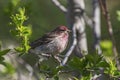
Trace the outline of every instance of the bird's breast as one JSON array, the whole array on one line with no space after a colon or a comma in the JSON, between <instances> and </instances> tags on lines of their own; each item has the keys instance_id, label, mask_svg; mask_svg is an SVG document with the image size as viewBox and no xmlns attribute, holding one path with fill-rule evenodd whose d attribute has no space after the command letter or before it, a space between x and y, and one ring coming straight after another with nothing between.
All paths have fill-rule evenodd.
<instances>
[{"instance_id":1,"label":"bird's breast","mask_svg":"<svg viewBox=\"0 0 120 80\"><path fill-rule=\"evenodd\" d=\"M59 39L58 46L59 44L58 50L60 53L64 51L67 45L68 41L68 36L67 35L62 37Z\"/></svg>"}]
</instances>

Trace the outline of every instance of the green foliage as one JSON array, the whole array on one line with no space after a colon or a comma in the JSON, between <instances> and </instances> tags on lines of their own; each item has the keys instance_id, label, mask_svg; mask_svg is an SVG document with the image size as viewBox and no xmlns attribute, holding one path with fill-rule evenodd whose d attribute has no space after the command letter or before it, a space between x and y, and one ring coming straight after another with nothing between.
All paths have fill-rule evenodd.
<instances>
[{"instance_id":1,"label":"green foliage","mask_svg":"<svg viewBox=\"0 0 120 80\"><path fill-rule=\"evenodd\" d=\"M104 70L103 73L108 76L105 77L109 77L110 80L117 80L119 78L120 74L120 73L117 68L116 65L115 61L112 57L111 59L112 51L112 43L109 41L103 41L99 44L101 44L102 52L103 50L103 55L101 54L100 56L97 51L95 53L91 53L90 55L90 53L81 58L77 57L72 57L70 61L68 62L67 66L64 66L60 67L62 66L56 67L50 67L50 65L46 64L42 63L44 64L41 64L40 70L43 71L40 73L44 73L47 77L54 78L55 80L59 80L59 76L60 76L59 72L67 71L76 72L77 72L78 75L82 77L80 79L76 76L77 77L73 76L73 79L76 80L90 80L93 76L95 74L100 75L101 73L101 69Z\"/></svg>"},{"instance_id":2,"label":"green foliage","mask_svg":"<svg viewBox=\"0 0 120 80\"><path fill-rule=\"evenodd\" d=\"M20 46L14 49L17 50L15 51L22 53L22 54L27 53L27 52L29 49L30 48L29 43L29 38L31 35L32 31L31 30L31 26L30 25L24 26L24 24L23 26L24 22L29 18L25 16L25 8L19 8L18 11L18 13L14 15L11 16L11 20L12 20L11 24L13 25L15 29L11 30L11 32L13 35L17 37L17 38L20 42Z\"/></svg>"},{"instance_id":3,"label":"green foliage","mask_svg":"<svg viewBox=\"0 0 120 80\"><path fill-rule=\"evenodd\" d=\"M120 71L117 70L119 69L117 69L115 61L111 59L107 59L108 64L109 62L109 66L105 71L105 73L109 74L110 77L115 78L116 78L116 79L120 77Z\"/></svg>"},{"instance_id":4,"label":"green foliage","mask_svg":"<svg viewBox=\"0 0 120 80\"><path fill-rule=\"evenodd\" d=\"M50 65L46 64L42 64L40 67L40 69L41 73L45 74L47 77L54 78L54 80L59 80L59 72L63 72L64 70L67 71L67 70L70 71L77 71L78 74L82 76L81 79L77 78L78 77L74 77L73 76L74 80L90 80L94 73L99 74L97 75L101 74L100 69L104 69L104 73L108 75L110 76L108 77L112 80L113 79L118 79L120 75L120 73L117 69L115 61L108 58L106 58L102 55L100 55L97 53L92 53L94 54L89 54L83 57L84 58L75 57L70 60L67 66L50 67Z\"/></svg>"},{"instance_id":5,"label":"green foliage","mask_svg":"<svg viewBox=\"0 0 120 80\"><path fill-rule=\"evenodd\" d=\"M7 5L5 6L4 11L6 14L10 16L15 10L16 9L18 8L18 4L20 3L20 0L9 0L8 2L7 0Z\"/></svg>"},{"instance_id":6,"label":"green foliage","mask_svg":"<svg viewBox=\"0 0 120 80\"><path fill-rule=\"evenodd\" d=\"M0 56L3 56L7 54L10 50L11 49L6 49L1 51L0 52Z\"/></svg>"},{"instance_id":7,"label":"green foliage","mask_svg":"<svg viewBox=\"0 0 120 80\"><path fill-rule=\"evenodd\" d=\"M100 68L103 68L104 69L104 73L110 76L110 78L118 79L120 75L120 73L117 69L116 64L113 60L109 59L108 61L108 57L106 60L102 55L98 55L97 53L93 54L89 54L82 58L81 59L77 57L73 58L69 63L69 66L71 69L79 72L79 74L83 75L82 76L81 80L90 80L90 78L91 78L93 73L100 74Z\"/></svg>"},{"instance_id":8,"label":"green foliage","mask_svg":"<svg viewBox=\"0 0 120 80\"><path fill-rule=\"evenodd\" d=\"M3 64L4 62L4 58L5 60L4 56L11 50L9 49L1 50L0 48L0 64ZM1 43L0 45L1 47Z\"/></svg>"},{"instance_id":9,"label":"green foliage","mask_svg":"<svg viewBox=\"0 0 120 80\"><path fill-rule=\"evenodd\" d=\"M26 15L30 15L31 11L31 6L28 5L31 5L31 1L29 0L30 1L26 0L8 0L4 2L6 3L6 4L4 8L4 12L7 16L11 16L12 14L16 13L16 11L20 8L18 7L23 7L27 8L27 9L26 13L30 13Z\"/></svg>"},{"instance_id":10,"label":"green foliage","mask_svg":"<svg viewBox=\"0 0 120 80\"><path fill-rule=\"evenodd\" d=\"M63 67L61 66L53 67L52 65L52 67L46 64L43 64L39 67L41 72L42 73L46 75L46 77L50 78L54 78L54 80L59 80L59 76L58 78L59 74L59 71L61 71Z\"/></svg>"},{"instance_id":11,"label":"green foliage","mask_svg":"<svg viewBox=\"0 0 120 80\"><path fill-rule=\"evenodd\" d=\"M6 49L4 50L0 50L0 64L3 65L5 64L4 60L5 60L4 56L10 51L10 49ZM7 66L4 67L9 68Z\"/></svg>"},{"instance_id":12,"label":"green foliage","mask_svg":"<svg viewBox=\"0 0 120 80\"><path fill-rule=\"evenodd\" d=\"M101 48L103 52L102 52L104 56L110 56L108 57L113 56L112 49L112 42L108 40L103 40L105 41L101 41L100 44Z\"/></svg>"},{"instance_id":13,"label":"green foliage","mask_svg":"<svg viewBox=\"0 0 120 80\"><path fill-rule=\"evenodd\" d=\"M101 74L99 72L100 68L103 68L104 66L105 69L110 66L109 65L104 59L103 56L99 55L96 53L92 54L89 54L83 57L84 58L79 58L77 57L73 58L69 63L69 67L71 67L71 69L75 69L74 70L79 72L80 74L81 76L82 74L82 79L80 80L90 80L91 76L91 73L92 75L95 71L97 74Z\"/></svg>"},{"instance_id":14,"label":"green foliage","mask_svg":"<svg viewBox=\"0 0 120 80\"><path fill-rule=\"evenodd\" d=\"M1 50L0 48L0 65L3 65L5 67L4 72L1 73L6 74L12 74L16 71L15 70L12 65L12 64L9 63L4 61L5 60L4 56L10 52L10 49ZM1 43L0 45L1 47Z\"/></svg>"},{"instance_id":15,"label":"green foliage","mask_svg":"<svg viewBox=\"0 0 120 80\"><path fill-rule=\"evenodd\" d=\"M117 14L118 16L117 18L120 22L120 11L118 9Z\"/></svg>"},{"instance_id":16,"label":"green foliage","mask_svg":"<svg viewBox=\"0 0 120 80\"><path fill-rule=\"evenodd\" d=\"M14 29L13 29L10 31L11 33L12 34L16 37L19 42L20 46L15 48L16 52L19 52L20 54L20 55L24 53L27 53L28 49L30 48L29 43L29 37L30 37L32 32L31 29L31 25L24 25L25 21L29 18L25 16L25 8L20 8L18 9L18 4L19 4L20 0L12 0L7 2L10 2L10 5L8 5L9 9L8 8L4 9L6 13L10 14L9 15L13 14L14 10L17 9L15 10L19 9L18 10L18 13L14 15L13 15L10 17L12 21L11 22L10 24L12 25ZM4 75L8 74L12 74L15 73L15 69L13 65L10 63L6 62L4 57L8 52L9 54L10 49L6 49L2 50L1 47L1 43L0 46L0 65L4 66L4 68L0 73L2 74L6 74Z\"/></svg>"},{"instance_id":17,"label":"green foliage","mask_svg":"<svg viewBox=\"0 0 120 80\"><path fill-rule=\"evenodd\" d=\"M9 62L4 62L3 64L5 67L3 74L14 74L15 73L15 69L12 64L8 63Z\"/></svg>"},{"instance_id":18,"label":"green foliage","mask_svg":"<svg viewBox=\"0 0 120 80\"><path fill-rule=\"evenodd\" d=\"M112 79L116 79L115 80L119 78L120 74L120 73L117 68L116 65L115 60L111 59L111 57L104 57L108 55L102 56L104 55L99 55L96 51L96 53L86 55L82 58L75 57L70 60L69 65L70 69L74 70L78 72L79 72L80 76L81 74L82 76L81 80L91 80L89 79L93 76L91 75L95 73L98 74L100 74L100 69L104 69L104 73L108 75L110 76L108 77L112 80ZM101 46L104 53L105 54L109 53L107 54L111 55L112 53L112 43L109 41L103 41L102 43L101 41ZM77 79L78 78L74 79L77 80Z\"/></svg>"},{"instance_id":19,"label":"green foliage","mask_svg":"<svg viewBox=\"0 0 120 80\"><path fill-rule=\"evenodd\" d=\"M107 40L104 41L103 40L100 44L103 52L103 55L105 55L105 59L109 66L109 67L106 68L105 71L106 74L110 74L108 75L115 78L118 78L120 76L120 72L118 70L116 66L116 63L113 56L114 56L112 52L112 42ZM118 14L120 15L119 11Z\"/></svg>"}]
</instances>

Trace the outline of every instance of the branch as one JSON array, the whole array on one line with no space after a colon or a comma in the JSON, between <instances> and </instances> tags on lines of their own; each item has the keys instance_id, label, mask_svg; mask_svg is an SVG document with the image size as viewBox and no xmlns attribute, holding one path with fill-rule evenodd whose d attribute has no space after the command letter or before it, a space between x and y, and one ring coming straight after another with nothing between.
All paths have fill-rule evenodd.
<instances>
[{"instance_id":1,"label":"branch","mask_svg":"<svg viewBox=\"0 0 120 80\"><path fill-rule=\"evenodd\" d=\"M63 61L62 62L61 66L64 66L68 60L69 57L72 53L77 43L77 39L76 30L76 26L73 26L73 42L70 48L67 52Z\"/></svg>"},{"instance_id":2,"label":"branch","mask_svg":"<svg viewBox=\"0 0 120 80\"><path fill-rule=\"evenodd\" d=\"M93 19L89 18L85 12L84 11L84 16L83 14L84 19L88 26L90 26L90 28L93 28Z\"/></svg>"},{"instance_id":3,"label":"branch","mask_svg":"<svg viewBox=\"0 0 120 80\"><path fill-rule=\"evenodd\" d=\"M67 11L67 9L57 0L51 0L53 4L63 12L66 13Z\"/></svg>"},{"instance_id":4,"label":"branch","mask_svg":"<svg viewBox=\"0 0 120 80\"><path fill-rule=\"evenodd\" d=\"M93 0L93 28L94 42L94 49L98 51L98 54L101 54L102 52L100 46L101 30L101 27L100 22L101 18L100 20L100 10L99 1L97 0Z\"/></svg>"},{"instance_id":5,"label":"branch","mask_svg":"<svg viewBox=\"0 0 120 80\"><path fill-rule=\"evenodd\" d=\"M32 66L27 63L21 58L16 55L16 52L12 51L14 52L11 51L12 55L10 54L8 54L8 58L9 57L11 62L14 66L15 67L17 72L16 72L18 76L17 79L20 80L27 80L25 79L30 80L34 77L36 80L39 80L39 76L37 75L37 71L36 73ZM25 69L30 73L28 74L30 75L26 76L23 74L24 73L22 69L23 69L24 66L24 70Z\"/></svg>"},{"instance_id":6,"label":"branch","mask_svg":"<svg viewBox=\"0 0 120 80\"><path fill-rule=\"evenodd\" d=\"M112 44L113 44L112 48L114 55L117 66L117 67L120 71L120 64L118 58L118 54L116 46L115 39L113 33L112 25L110 19L110 15L107 8L106 1L107 0L99 0L100 5L102 9L103 15L104 15L107 22L108 31L111 39L112 40Z\"/></svg>"}]
</instances>

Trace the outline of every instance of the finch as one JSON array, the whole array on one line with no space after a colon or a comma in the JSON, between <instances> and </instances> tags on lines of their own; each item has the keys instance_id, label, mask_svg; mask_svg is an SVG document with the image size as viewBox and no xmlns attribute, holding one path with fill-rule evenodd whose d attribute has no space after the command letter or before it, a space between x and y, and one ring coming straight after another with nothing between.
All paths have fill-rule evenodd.
<instances>
[{"instance_id":1,"label":"finch","mask_svg":"<svg viewBox=\"0 0 120 80\"><path fill-rule=\"evenodd\" d=\"M30 52L32 53L39 54L43 53L48 54L52 55L50 54L55 55L61 53L65 50L68 43L69 34L70 30L65 26L59 26L52 31L45 34L40 38L34 41L30 44L31 47Z\"/></svg>"}]
</instances>

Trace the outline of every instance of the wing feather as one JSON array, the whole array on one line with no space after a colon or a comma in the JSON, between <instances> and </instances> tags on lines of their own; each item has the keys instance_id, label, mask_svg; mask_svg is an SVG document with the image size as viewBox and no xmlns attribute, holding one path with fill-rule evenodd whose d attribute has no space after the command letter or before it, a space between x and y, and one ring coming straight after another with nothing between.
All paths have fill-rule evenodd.
<instances>
[{"instance_id":1,"label":"wing feather","mask_svg":"<svg viewBox=\"0 0 120 80\"><path fill-rule=\"evenodd\" d=\"M57 36L53 33L48 33L44 35L40 38L32 42L31 41L30 47L31 45L31 49L33 49L39 46L44 45L51 42L53 39L54 38Z\"/></svg>"}]
</instances>

